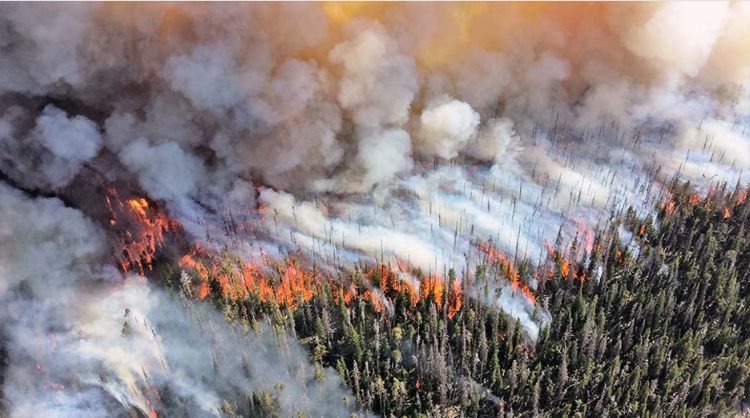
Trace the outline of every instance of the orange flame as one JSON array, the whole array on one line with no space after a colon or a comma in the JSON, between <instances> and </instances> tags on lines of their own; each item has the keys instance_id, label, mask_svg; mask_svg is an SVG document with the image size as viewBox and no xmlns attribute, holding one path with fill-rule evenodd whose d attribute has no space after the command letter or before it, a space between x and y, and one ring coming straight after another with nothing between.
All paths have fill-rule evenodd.
<instances>
[{"instance_id":1,"label":"orange flame","mask_svg":"<svg viewBox=\"0 0 750 418\"><path fill-rule=\"evenodd\" d=\"M457 281L453 282L452 296L451 300L453 301L449 306L448 313L448 317L452 319L455 314L462 308L463 298L463 294L461 284Z\"/></svg>"},{"instance_id":2,"label":"orange flame","mask_svg":"<svg viewBox=\"0 0 750 418\"><path fill-rule=\"evenodd\" d=\"M147 399L146 402L149 407L149 417L152 418L157 418L158 416L158 414L151 402L151 401Z\"/></svg>"},{"instance_id":3,"label":"orange flame","mask_svg":"<svg viewBox=\"0 0 750 418\"><path fill-rule=\"evenodd\" d=\"M578 234L581 238L582 242L583 242L585 251L589 253L592 251L594 240L594 234L593 230L586 225L583 221L576 220L577 230L578 228Z\"/></svg>"},{"instance_id":4,"label":"orange flame","mask_svg":"<svg viewBox=\"0 0 750 418\"><path fill-rule=\"evenodd\" d=\"M111 217L109 223L117 232L114 239L115 245L120 251L117 257L122 270L126 272L136 268L142 275L147 270L152 272L154 259L158 251L164 244L166 232L178 230L179 224L175 221L170 220L166 214L146 199L141 197L132 198L122 201L116 189L110 187L107 191L106 201Z\"/></svg>"},{"instance_id":5,"label":"orange flame","mask_svg":"<svg viewBox=\"0 0 750 418\"><path fill-rule=\"evenodd\" d=\"M382 313L384 311L385 307L384 303L380 296L371 289L366 289L363 295L363 299L367 300L371 303L373 307L378 313Z\"/></svg>"},{"instance_id":6,"label":"orange flame","mask_svg":"<svg viewBox=\"0 0 750 418\"><path fill-rule=\"evenodd\" d=\"M664 209L667 214L673 214L675 210L675 202L671 200L665 205L667 206L663 206Z\"/></svg>"},{"instance_id":7,"label":"orange flame","mask_svg":"<svg viewBox=\"0 0 750 418\"><path fill-rule=\"evenodd\" d=\"M523 294L531 304L536 304L536 298L535 294L531 291L529 287L525 286L521 288L522 295Z\"/></svg>"},{"instance_id":8,"label":"orange flame","mask_svg":"<svg viewBox=\"0 0 750 418\"><path fill-rule=\"evenodd\" d=\"M322 291L326 285L333 289L333 294L349 305L360 297L367 302L379 313L385 312L386 304L392 304L396 293L406 293L414 306L421 300L426 300L431 296L438 308L448 301L447 312L451 319L462 307L462 289L459 281L455 281L446 295L446 282L437 276L426 277L422 281L419 289L398 277L398 273L380 264L366 272L361 283L341 283L328 276L321 275L301 267L293 258L272 268L268 265L258 266L251 262L231 264L197 245L179 261L180 267L193 272L198 279L197 294L200 299L205 299L211 292L210 280L215 280L223 297L234 300L247 298L250 294L257 296L262 303L273 303L293 309L297 308L300 303L309 301ZM400 267L406 271L409 267L403 262ZM276 274L267 274L263 272L272 271Z\"/></svg>"},{"instance_id":9,"label":"orange flame","mask_svg":"<svg viewBox=\"0 0 750 418\"><path fill-rule=\"evenodd\" d=\"M567 278L569 276L570 268L570 261L566 259L562 259L560 268L561 274L563 278Z\"/></svg>"},{"instance_id":10,"label":"orange flame","mask_svg":"<svg viewBox=\"0 0 750 418\"><path fill-rule=\"evenodd\" d=\"M501 269L506 277L510 280L513 293L515 293L520 289L522 295L532 304L536 304L536 297L533 292L529 287L527 283L521 280L520 275L508 258L493 247L486 244L479 244L478 249L487 255L489 259L495 262Z\"/></svg>"},{"instance_id":11,"label":"orange flame","mask_svg":"<svg viewBox=\"0 0 750 418\"><path fill-rule=\"evenodd\" d=\"M437 306L440 307L442 306L444 286L443 280L438 276L434 276L430 277L426 277L422 282L421 291L422 300L426 298L430 295L432 295Z\"/></svg>"},{"instance_id":12,"label":"orange flame","mask_svg":"<svg viewBox=\"0 0 750 418\"><path fill-rule=\"evenodd\" d=\"M736 200L736 204L739 205L743 204L746 200L748 196L748 190L747 188L743 188L738 191L737 199Z\"/></svg>"},{"instance_id":13,"label":"orange flame","mask_svg":"<svg viewBox=\"0 0 750 418\"><path fill-rule=\"evenodd\" d=\"M408 265L397 257L395 257L396 263L399 270L399 271L404 272L408 271Z\"/></svg>"},{"instance_id":14,"label":"orange flame","mask_svg":"<svg viewBox=\"0 0 750 418\"><path fill-rule=\"evenodd\" d=\"M556 251L549 241L545 241L550 259L557 260L557 265L559 269L561 277L565 280L569 279L572 268L573 279L581 282L582 284L587 278L586 271L579 271L578 266L575 262L567 258L560 252ZM594 241L593 231L589 230L592 234L590 244L587 236L586 241L587 252L589 252L599 245L598 241ZM554 267L547 267L546 273L548 279L552 279L554 277L555 273ZM641 236L645 233L645 225L642 225L639 232Z\"/></svg>"},{"instance_id":15,"label":"orange flame","mask_svg":"<svg viewBox=\"0 0 750 418\"><path fill-rule=\"evenodd\" d=\"M544 245L546 249L549 256L553 256L555 253L555 249L553 243L546 239L544 241Z\"/></svg>"}]
</instances>

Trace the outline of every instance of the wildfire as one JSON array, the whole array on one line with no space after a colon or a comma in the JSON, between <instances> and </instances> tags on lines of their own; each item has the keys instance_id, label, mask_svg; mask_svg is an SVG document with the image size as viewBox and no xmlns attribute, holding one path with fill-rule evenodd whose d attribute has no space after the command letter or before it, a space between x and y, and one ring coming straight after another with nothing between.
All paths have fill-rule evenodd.
<instances>
[{"instance_id":1,"label":"wildfire","mask_svg":"<svg viewBox=\"0 0 750 418\"><path fill-rule=\"evenodd\" d=\"M548 255L552 256L553 254L554 256L555 250L554 245L549 240L545 239L544 242L545 249L547 250Z\"/></svg>"},{"instance_id":2,"label":"wildfire","mask_svg":"<svg viewBox=\"0 0 750 418\"><path fill-rule=\"evenodd\" d=\"M739 205L743 204L746 200L748 196L748 190L747 188L743 188L738 191L736 199L736 204Z\"/></svg>"},{"instance_id":3,"label":"wildfire","mask_svg":"<svg viewBox=\"0 0 750 418\"><path fill-rule=\"evenodd\" d=\"M444 282L440 277L436 276L426 277L422 282L421 290L421 294L422 298L426 298L429 295L433 295L435 302L438 307L441 307L443 298L444 286Z\"/></svg>"},{"instance_id":4,"label":"wildfire","mask_svg":"<svg viewBox=\"0 0 750 418\"><path fill-rule=\"evenodd\" d=\"M536 297L533 292L529 287L527 283L521 280L520 275L511 261L502 253L498 251L492 246L485 244L479 244L478 249L487 255L489 259L496 263L504 274L507 279L511 282L511 286L514 294L520 289L521 294L532 304L536 304Z\"/></svg>"},{"instance_id":5,"label":"wildfire","mask_svg":"<svg viewBox=\"0 0 750 418\"><path fill-rule=\"evenodd\" d=\"M561 276L565 281L571 277L571 271L573 279L582 283L587 279L586 272L580 269L579 268L579 264L572 259L568 258L561 252L557 251L553 248L548 248L549 259L554 260L556 263ZM547 277L550 279L554 277L555 273L554 268L547 268ZM642 225L641 230L641 234L645 233L645 229ZM593 248L596 243L592 242L590 247Z\"/></svg>"},{"instance_id":6,"label":"wildfire","mask_svg":"<svg viewBox=\"0 0 750 418\"><path fill-rule=\"evenodd\" d=\"M532 304L536 304L536 296L531 290L528 286L521 287L521 291L524 297Z\"/></svg>"},{"instance_id":7,"label":"wildfire","mask_svg":"<svg viewBox=\"0 0 750 418\"><path fill-rule=\"evenodd\" d=\"M149 417L152 418L158 418L158 414L156 410L152 404L150 400L146 399L146 402L149 408Z\"/></svg>"},{"instance_id":8,"label":"wildfire","mask_svg":"<svg viewBox=\"0 0 750 418\"><path fill-rule=\"evenodd\" d=\"M216 292L219 296L232 300L244 300L255 296L261 303L272 303L292 309L322 293L325 287L330 288L335 298L342 298L347 305L359 299L367 301L376 312L383 313L393 308L395 297L400 293L406 293L413 306L422 301L430 300L439 308L445 308L449 318L453 318L463 305L463 289L459 280L449 281L437 275L430 275L417 280L405 279L399 275L410 275L411 267L403 260L395 258L395 269L379 264L365 272L363 281L355 283L342 283L327 275L304 268L295 259L277 260L243 261L224 252L209 251L197 244L178 261L180 267L193 273L197 280L192 291L201 300ZM160 248L164 245L166 234L179 228L179 224L171 219L154 203L143 197L121 199L116 189L110 188L106 198L111 217L110 223L117 231L115 244L121 250L118 259L123 270L137 269L141 274L153 270L153 262ZM536 304L536 296L507 256L490 245L480 244L477 248L496 264L510 283L513 293L519 293L532 304ZM583 282L586 274L579 271L573 261L562 256L549 241L544 241L548 256L557 260L559 274L565 279L571 278ZM586 250L590 251L594 244L593 231L578 220L577 227ZM547 276L554 277L554 270L548 268Z\"/></svg>"},{"instance_id":9,"label":"wildfire","mask_svg":"<svg viewBox=\"0 0 750 418\"><path fill-rule=\"evenodd\" d=\"M66 386L64 383L60 383L50 380L49 380L44 383L43 387L46 389L53 389L57 391L63 391ZM35 362L35 366L37 373L42 376L46 376L47 374L46 370L42 366L39 362Z\"/></svg>"},{"instance_id":10,"label":"wildfire","mask_svg":"<svg viewBox=\"0 0 750 418\"><path fill-rule=\"evenodd\" d=\"M273 280L252 262L242 263L237 260L231 260L226 254L222 257L215 256L198 245L180 259L179 266L184 269L193 270L199 279L198 290L198 297L203 300L211 293L210 279L216 281L223 297L234 300L247 298L249 294L257 295L264 303L273 301L280 305L292 307L296 307L299 301L310 301L317 290L317 280L312 272L301 269L293 260L282 266L277 266L276 276Z\"/></svg>"},{"instance_id":11,"label":"wildfire","mask_svg":"<svg viewBox=\"0 0 750 418\"><path fill-rule=\"evenodd\" d=\"M274 286L270 285L266 282L264 277L260 278L262 286L266 288L265 294L270 296L270 291L273 291L273 297L277 303L293 307L295 308L298 300L307 301L313 298L315 291L315 276L310 272L299 269L293 261L286 265L280 282Z\"/></svg>"},{"instance_id":12,"label":"wildfire","mask_svg":"<svg viewBox=\"0 0 750 418\"><path fill-rule=\"evenodd\" d=\"M570 261L566 259L561 259L560 266L560 271L563 278L567 278L569 276L570 268Z\"/></svg>"},{"instance_id":13,"label":"wildfire","mask_svg":"<svg viewBox=\"0 0 750 418\"><path fill-rule=\"evenodd\" d=\"M663 206L664 209L667 214L673 214L676 206L674 201L670 200L666 205L667 206Z\"/></svg>"},{"instance_id":14,"label":"wildfire","mask_svg":"<svg viewBox=\"0 0 750 418\"><path fill-rule=\"evenodd\" d=\"M400 279L398 272L390 270L386 265L378 265L365 272L361 283L343 283L331 277L301 267L297 261L291 258L282 263L265 260L260 264L230 260L228 256L219 257L199 246L197 246L179 260L179 266L194 273L198 280L197 286L197 296L201 299L205 299L215 287L211 285L212 279L223 297L234 300L245 299L252 296L257 297L261 303L273 303L293 309L298 308L300 304L311 300L328 286L336 298L341 298L348 306L360 297L368 302L379 313L385 312L388 306L392 306L395 296L400 293L406 293L414 307L419 302L432 297L436 306L441 307L447 302L447 315L451 318L462 308L462 289L459 281L454 281L448 290L447 283L438 276L424 277L418 289L406 281ZM405 263L401 263L401 269L409 269Z\"/></svg>"},{"instance_id":15,"label":"wildfire","mask_svg":"<svg viewBox=\"0 0 750 418\"><path fill-rule=\"evenodd\" d=\"M404 272L408 271L409 268L407 263L404 262L397 257L395 258L397 266L399 270L399 271Z\"/></svg>"},{"instance_id":16,"label":"wildfire","mask_svg":"<svg viewBox=\"0 0 750 418\"><path fill-rule=\"evenodd\" d=\"M719 187L713 183L711 183L705 197L701 197L699 193L692 193L688 195L686 203L691 206L696 206L701 205L707 210L712 210L714 204L718 202L717 207L720 211L723 219L729 219L733 213L733 209L741 205L746 201L748 194L748 188L739 187L731 194L727 194L720 196L721 192ZM676 208L677 202L671 195L665 196L661 202L660 207L666 214L670 215L674 213Z\"/></svg>"},{"instance_id":17,"label":"wildfire","mask_svg":"<svg viewBox=\"0 0 750 418\"><path fill-rule=\"evenodd\" d=\"M576 220L577 230L578 230L578 234L581 238L584 245L585 251L589 253L592 251L594 240L594 234L593 230L586 225L583 221Z\"/></svg>"},{"instance_id":18,"label":"wildfire","mask_svg":"<svg viewBox=\"0 0 750 418\"><path fill-rule=\"evenodd\" d=\"M153 262L158 250L164 245L165 233L179 229L179 224L175 221L170 220L166 214L145 198L137 197L124 200L120 199L118 191L113 188L108 188L106 197L106 201L110 214L109 225L116 230L114 245L121 251L116 255L123 271L128 271L136 269L142 274L153 269Z\"/></svg>"}]
</instances>

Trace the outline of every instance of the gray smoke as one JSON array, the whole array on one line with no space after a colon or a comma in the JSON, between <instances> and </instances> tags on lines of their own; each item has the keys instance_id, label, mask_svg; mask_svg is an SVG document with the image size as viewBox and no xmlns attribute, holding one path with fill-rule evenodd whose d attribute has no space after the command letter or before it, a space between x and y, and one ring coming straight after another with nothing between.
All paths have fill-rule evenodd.
<instances>
[{"instance_id":1,"label":"gray smoke","mask_svg":"<svg viewBox=\"0 0 750 418\"><path fill-rule=\"evenodd\" d=\"M145 278L132 275L123 277L117 270L103 263L107 249L102 231L77 210L65 207L58 199L32 199L0 184L0 213L3 227L0 232L0 297L2 301L3 335L8 357L3 389L10 417L122 416L130 409L137 409L149 416L152 406L170 416L220 416L246 403L253 391L270 393L280 411L291 416L301 411L311 416L346 416L355 407L352 396L344 391L334 371L311 366L302 347L291 337L263 323L228 326L222 317L208 308L185 299L180 303L148 285ZM166 392L180 401L179 405L166 404L161 401Z\"/></svg>"},{"instance_id":2,"label":"gray smoke","mask_svg":"<svg viewBox=\"0 0 750 418\"><path fill-rule=\"evenodd\" d=\"M750 6L741 2L700 2L687 4L389 4L361 7L343 4L3 4L0 8L0 179L3 183L0 224L0 282L5 306L1 318L11 360L4 389L11 415L23 416L43 408L64 415L111 414L126 406L148 411L149 387L167 386L209 416L222 409L219 400L284 381L279 403L287 411L304 409L315 415L340 415L353 406L325 409L344 394L333 377L307 385L304 353L290 340L281 359L273 354L278 341L265 329L242 336L201 307L180 305L136 278L123 277L114 269L102 213L93 208L109 184L122 185L163 204L195 242L216 251L231 243L239 258L292 255L329 267L350 267L362 262L402 260L430 274L445 275L449 267L468 274L483 259L475 244L488 243L514 258L546 263L545 241L553 242L559 230L569 242L631 206L642 216L650 215L672 177L690 180L699 193L721 182L746 184L750 179ZM532 340L547 316L531 317L534 306L501 280L485 301L520 319ZM230 237L224 222L229 215L254 226ZM240 373L242 352L260 355L247 376ZM37 353L28 349L47 346L54 335L59 349ZM24 196L12 187L66 201ZM127 339L120 334L125 320L136 329ZM237 342L219 348L216 339Z\"/></svg>"}]
</instances>

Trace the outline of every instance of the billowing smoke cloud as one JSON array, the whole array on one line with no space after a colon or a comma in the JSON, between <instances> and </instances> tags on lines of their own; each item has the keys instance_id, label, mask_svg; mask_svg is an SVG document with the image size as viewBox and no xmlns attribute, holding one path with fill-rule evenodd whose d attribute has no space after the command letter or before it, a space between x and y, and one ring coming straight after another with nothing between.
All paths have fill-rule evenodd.
<instances>
[{"instance_id":1,"label":"billowing smoke cloud","mask_svg":"<svg viewBox=\"0 0 750 418\"><path fill-rule=\"evenodd\" d=\"M200 159L191 154L187 153L177 144L173 142L168 142L152 146L146 140L141 138L130 143L121 150L119 155L122 163L131 168L138 179L140 186L152 197L169 202L173 202L188 198L195 193L199 181L205 181L205 170Z\"/></svg>"},{"instance_id":2,"label":"billowing smoke cloud","mask_svg":"<svg viewBox=\"0 0 750 418\"><path fill-rule=\"evenodd\" d=\"M329 60L340 67L340 77L337 98L342 108L352 113L352 122L363 128L373 128L388 125L398 126L406 123L409 117L409 107L416 94L417 86L416 66L412 60L400 52L398 46L380 26L366 27L364 22L353 22L349 30L353 39L338 44L330 51Z\"/></svg>"},{"instance_id":3,"label":"billowing smoke cloud","mask_svg":"<svg viewBox=\"0 0 750 418\"><path fill-rule=\"evenodd\" d=\"M449 268L468 275L484 257L477 244L493 246L513 260L546 261L545 241L578 238L588 245L591 229L631 206L642 216L651 213L666 183L676 175L705 192L711 184L750 182L750 89L749 5L743 2L689 4L375 4L364 7L344 4L204 4L196 5L70 4L3 4L0 14L0 176L3 197L0 233L4 331L13 360L4 387L10 410L22 416L34 403L75 415L108 413L124 406L147 410L148 387L164 385L192 400L197 410L212 414L240 388L265 387L265 382L241 374L237 347L215 348L209 342L234 332L201 308L180 306L137 279L120 277L108 260L106 217L98 207L109 185L160 202L202 247L219 250L229 243L240 258L290 255L331 268L397 260L443 278ZM531 316L535 306L502 281L485 301L520 319L532 339L546 315ZM333 377L328 388L288 383L283 407L321 411L317 402L336 390ZM166 332L196 328L177 313L181 308L214 325L214 336ZM24 353L23 346L59 334L59 353ZM290 375L272 364L297 364L304 355L290 347L286 358L264 357L273 376ZM191 358L214 355L222 372L193 370ZM128 339L119 335L125 321L154 329L161 339L136 331ZM60 394L43 386L67 379L80 382ZM301 391L307 391L305 407L284 403ZM64 199L29 199L10 188ZM253 225L242 230L227 228L227 217ZM41 375L33 363L46 355L56 361L44 362ZM261 352L268 337L249 336ZM198 380L203 373L218 373L223 379Z\"/></svg>"},{"instance_id":4,"label":"billowing smoke cloud","mask_svg":"<svg viewBox=\"0 0 750 418\"><path fill-rule=\"evenodd\" d=\"M409 171L413 165L410 155L411 147L408 133L400 129L394 129L367 136L360 141L357 158L364 169L364 174L361 186L366 190L371 189L374 185L391 181L397 174Z\"/></svg>"},{"instance_id":5,"label":"billowing smoke cloud","mask_svg":"<svg viewBox=\"0 0 750 418\"><path fill-rule=\"evenodd\" d=\"M98 127L93 122L82 116L69 117L61 110L52 105L47 105L35 120L32 129L24 134L17 133L16 125L28 122L29 114L22 108L10 108L0 121L0 134L3 140L0 146L0 154L9 166L28 187L36 187L46 189L58 189L67 185L78 172L83 163L95 157L101 147L101 139Z\"/></svg>"},{"instance_id":6,"label":"billowing smoke cloud","mask_svg":"<svg viewBox=\"0 0 750 418\"><path fill-rule=\"evenodd\" d=\"M721 2L715 3L699 2L683 7L675 3L665 5L651 14L646 15L644 23L623 30L622 36L624 40L625 47L637 56L654 66L664 66L678 73L693 77L698 73L708 58L718 38L724 30L730 13L730 4Z\"/></svg>"},{"instance_id":7,"label":"billowing smoke cloud","mask_svg":"<svg viewBox=\"0 0 750 418\"><path fill-rule=\"evenodd\" d=\"M57 199L30 199L5 186L0 186L0 213L3 227L0 232L0 297L2 301L3 335L8 357L3 393L9 404L9 415L18 417L47 416L65 417L97 415L117 416L136 409L150 416L155 407L169 415L216 416L228 413L228 409L243 410L253 391L271 393L281 411L291 416L300 411L312 416L346 416L352 408L341 401L346 396L333 370L322 370L318 375L308 363L303 350L290 336L275 334L266 324L259 324L256 330L230 328L217 313L186 300L182 304L151 288L141 276L121 277L119 272L101 262L106 255L107 245L103 243L104 234L89 220L75 209L67 208ZM168 403L168 396L179 399L179 404Z\"/></svg>"},{"instance_id":8,"label":"billowing smoke cloud","mask_svg":"<svg viewBox=\"0 0 750 418\"><path fill-rule=\"evenodd\" d=\"M431 104L420 115L420 131L417 147L420 153L428 157L439 157L445 159L455 158L474 134L479 122L479 115L467 104L459 101L443 99Z\"/></svg>"}]
</instances>

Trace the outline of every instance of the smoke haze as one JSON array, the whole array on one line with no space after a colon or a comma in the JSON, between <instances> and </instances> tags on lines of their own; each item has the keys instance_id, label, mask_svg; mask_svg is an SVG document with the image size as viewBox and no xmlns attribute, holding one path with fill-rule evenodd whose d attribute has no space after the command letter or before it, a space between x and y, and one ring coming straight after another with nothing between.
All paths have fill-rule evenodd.
<instances>
[{"instance_id":1,"label":"smoke haze","mask_svg":"<svg viewBox=\"0 0 750 418\"><path fill-rule=\"evenodd\" d=\"M650 214L672 178L688 180L703 194L713 185L750 182L750 3L698 2L693 3L563 4L529 3L393 4L361 3L261 4L4 4L0 6L0 300L0 337L10 360L3 371L3 408L12 416L119 416L134 408L148 416L154 407L178 415L221 416L221 399L238 399L255 389L276 391L283 412L305 411L312 416L345 416L357 408L333 371L325 370L319 380L299 343L261 323L249 330L230 325L206 306L168 295L139 274L120 272L104 200L111 185L159 203L186 232L189 241L218 252L232 243L234 255L246 260L289 255L332 271L372 262L400 263L443 278L451 268L468 277L487 255L477 247L487 244L514 259L543 263L549 254L544 242L577 240L590 247L595 228L632 206L641 217ZM549 316L532 316L535 305L508 283L495 284L491 296L469 293L520 320L532 341ZM185 400L182 406L160 404L152 389L165 386ZM226 229L227 217L254 225L239 233ZM533 290L536 279L521 277Z\"/></svg>"}]
</instances>

